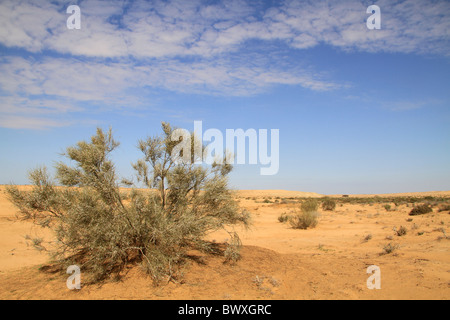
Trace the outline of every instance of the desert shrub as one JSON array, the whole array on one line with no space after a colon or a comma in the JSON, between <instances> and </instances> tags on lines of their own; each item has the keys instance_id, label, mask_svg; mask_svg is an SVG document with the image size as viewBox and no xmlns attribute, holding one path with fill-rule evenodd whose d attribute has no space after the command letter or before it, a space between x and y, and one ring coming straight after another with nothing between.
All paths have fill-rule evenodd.
<instances>
[{"instance_id":1,"label":"desert shrub","mask_svg":"<svg viewBox=\"0 0 450 320\"><path fill-rule=\"evenodd\" d=\"M285 212L284 212L278 217L278 221L282 223L287 222L290 218L290 216Z\"/></svg>"},{"instance_id":2,"label":"desert shrub","mask_svg":"<svg viewBox=\"0 0 450 320\"><path fill-rule=\"evenodd\" d=\"M391 209L391 205L389 204L385 204L384 207L386 211L390 211Z\"/></svg>"},{"instance_id":3,"label":"desert shrub","mask_svg":"<svg viewBox=\"0 0 450 320\"><path fill-rule=\"evenodd\" d=\"M396 232L397 236L401 236L406 235L407 231L407 230L404 226L400 226L400 227Z\"/></svg>"},{"instance_id":4,"label":"desert shrub","mask_svg":"<svg viewBox=\"0 0 450 320\"><path fill-rule=\"evenodd\" d=\"M319 206L319 202L315 199L307 199L301 203L301 211L304 212L312 212L317 211Z\"/></svg>"},{"instance_id":5,"label":"desert shrub","mask_svg":"<svg viewBox=\"0 0 450 320\"><path fill-rule=\"evenodd\" d=\"M318 213L315 211L305 211L290 217L289 221L291 225L294 229L302 229L313 228L317 226L318 222Z\"/></svg>"},{"instance_id":6,"label":"desert shrub","mask_svg":"<svg viewBox=\"0 0 450 320\"><path fill-rule=\"evenodd\" d=\"M421 204L416 206L410 211L409 215L419 215L428 213L433 211L430 205L426 204Z\"/></svg>"},{"instance_id":7,"label":"desert shrub","mask_svg":"<svg viewBox=\"0 0 450 320\"><path fill-rule=\"evenodd\" d=\"M327 198L322 201L322 209L324 210L333 211L336 207L336 203L333 199Z\"/></svg>"},{"instance_id":8,"label":"desert shrub","mask_svg":"<svg viewBox=\"0 0 450 320\"><path fill-rule=\"evenodd\" d=\"M398 249L399 247L399 245L395 244L394 245L391 243L389 243L383 247L382 255L383 254L388 254L392 253Z\"/></svg>"},{"instance_id":9,"label":"desert shrub","mask_svg":"<svg viewBox=\"0 0 450 320\"><path fill-rule=\"evenodd\" d=\"M450 211L450 205L449 203L445 203L441 205L438 210L439 212L446 211Z\"/></svg>"},{"instance_id":10,"label":"desert shrub","mask_svg":"<svg viewBox=\"0 0 450 320\"><path fill-rule=\"evenodd\" d=\"M241 241L237 233L235 231L234 233L230 233L231 240L230 241L224 252L225 262L230 262L232 263L238 261L241 257L240 253L239 253L241 245L242 245Z\"/></svg>"},{"instance_id":11,"label":"desert shrub","mask_svg":"<svg viewBox=\"0 0 450 320\"><path fill-rule=\"evenodd\" d=\"M319 202L315 199L307 198L309 199L304 200L301 205L301 209L300 213L297 213L288 219L292 227L296 229L302 229L313 228L317 225L318 221L318 215L317 210L319 206Z\"/></svg>"},{"instance_id":12,"label":"desert shrub","mask_svg":"<svg viewBox=\"0 0 450 320\"><path fill-rule=\"evenodd\" d=\"M29 173L33 187L30 192L21 191L15 186L7 186L7 192L10 199L19 209L21 217L54 229L56 236L56 245L52 252L52 257L63 266L77 264L95 281L114 273L118 275L129 262L139 262L156 282L177 278L187 256L187 251L193 249L209 252L217 252L217 246L202 239L208 233L222 228L230 233L232 241L223 252L227 260L234 261L238 259L240 242L237 234L228 231L227 227L236 224L248 225L249 214L239 209L228 187L228 174L232 169L230 165L215 163L210 167L194 166L193 161L181 161L171 154L178 141L172 141L173 130L168 124L162 123L163 135L139 141L139 148L145 156L133 165L137 180L149 188L156 188L157 192L133 190L128 194L126 204L119 189L119 180L109 154L120 145L113 138L111 129L106 133L99 129L89 142L82 141L67 149L64 155L76 165L72 167L62 162L56 163L56 179L64 188L57 188L45 168L39 168Z\"/></svg>"}]
</instances>

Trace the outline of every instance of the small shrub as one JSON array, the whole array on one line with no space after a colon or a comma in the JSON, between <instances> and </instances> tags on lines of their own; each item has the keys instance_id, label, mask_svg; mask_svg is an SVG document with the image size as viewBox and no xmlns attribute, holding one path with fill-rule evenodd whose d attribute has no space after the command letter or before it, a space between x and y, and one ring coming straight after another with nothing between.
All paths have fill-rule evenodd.
<instances>
[{"instance_id":1,"label":"small shrub","mask_svg":"<svg viewBox=\"0 0 450 320\"><path fill-rule=\"evenodd\" d=\"M43 239L41 238L32 238L34 239L30 239L32 243L32 246L39 251L46 251L46 249L43 245Z\"/></svg>"},{"instance_id":2,"label":"small shrub","mask_svg":"<svg viewBox=\"0 0 450 320\"><path fill-rule=\"evenodd\" d=\"M278 221L282 223L287 222L290 218L290 216L285 212L283 213L278 217Z\"/></svg>"},{"instance_id":3,"label":"small shrub","mask_svg":"<svg viewBox=\"0 0 450 320\"><path fill-rule=\"evenodd\" d=\"M386 211L390 211L391 209L391 205L390 204L386 204L385 206L384 204L384 207Z\"/></svg>"},{"instance_id":4,"label":"small shrub","mask_svg":"<svg viewBox=\"0 0 450 320\"><path fill-rule=\"evenodd\" d=\"M389 243L383 247L383 251L382 254L388 254L392 253L399 248L399 245L395 244L396 245L392 245L391 243Z\"/></svg>"},{"instance_id":5,"label":"small shrub","mask_svg":"<svg viewBox=\"0 0 450 320\"><path fill-rule=\"evenodd\" d=\"M450 204L446 203L446 204L441 205L438 210L438 212L446 211L450 211Z\"/></svg>"},{"instance_id":6,"label":"small shrub","mask_svg":"<svg viewBox=\"0 0 450 320\"><path fill-rule=\"evenodd\" d=\"M259 288L261 288L263 284L264 280L264 277L259 277L261 276L256 275L254 279L252 280L256 285Z\"/></svg>"},{"instance_id":7,"label":"small shrub","mask_svg":"<svg viewBox=\"0 0 450 320\"><path fill-rule=\"evenodd\" d=\"M237 233L233 233L235 234L230 234L231 238L231 240L226 249L224 252L225 262L232 263L234 263L241 259L240 250L242 244Z\"/></svg>"},{"instance_id":8,"label":"small shrub","mask_svg":"<svg viewBox=\"0 0 450 320\"><path fill-rule=\"evenodd\" d=\"M327 198L322 203L322 209L328 211L333 211L336 207L336 202L334 200Z\"/></svg>"},{"instance_id":9,"label":"small shrub","mask_svg":"<svg viewBox=\"0 0 450 320\"><path fill-rule=\"evenodd\" d=\"M366 242L372 239L372 234L369 234L365 237L364 237L363 241Z\"/></svg>"},{"instance_id":10,"label":"small shrub","mask_svg":"<svg viewBox=\"0 0 450 320\"><path fill-rule=\"evenodd\" d=\"M301 205L301 211L304 212L313 212L317 211L319 206L319 202L315 199L306 199Z\"/></svg>"},{"instance_id":11,"label":"small shrub","mask_svg":"<svg viewBox=\"0 0 450 320\"><path fill-rule=\"evenodd\" d=\"M406 235L407 231L407 229L405 227L401 226L400 227L396 232L397 236L401 236Z\"/></svg>"},{"instance_id":12,"label":"small shrub","mask_svg":"<svg viewBox=\"0 0 450 320\"><path fill-rule=\"evenodd\" d=\"M430 205L426 204L422 204L415 207L410 211L409 215L420 215L432 212L433 211Z\"/></svg>"},{"instance_id":13,"label":"small shrub","mask_svg":"<svg viewBox=\"0 0 450 320\"><path fill-rule=\"evenodd\" d=\"M291 225L294 229L302 229L313 228L317 226L318 222L318 213L315 211L308 211L300 213L294 216L289 219L289 221Z\"/></svg>"},{"instance_id":14,"label":"small shrub","mask_svg":"<svg viewBox=\"0 0 450 320\"><path fill-rule=\"evenodd\" d=\"M270 277L269 283L274 287L278 287L280 286L280 282L276 279L272 277L271 279Z\"/></svg>"}]
</instances>

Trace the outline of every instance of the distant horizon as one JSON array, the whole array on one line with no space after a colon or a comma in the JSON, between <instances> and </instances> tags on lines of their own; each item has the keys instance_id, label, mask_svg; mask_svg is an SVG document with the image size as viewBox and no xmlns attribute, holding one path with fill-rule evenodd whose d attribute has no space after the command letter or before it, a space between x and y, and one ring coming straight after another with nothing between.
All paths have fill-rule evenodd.
<instances>
[{"instance_id":1,"label":"distant horizon","mask_svg":"<svg viewBox=\"0 0 450 320\"><path fill-rule=\"evenodd\" d=\"M265 191L280 192L280 191L285 192L290 192L309 193L316 194L320 196L342 196L346 195L353 196L362 196L366 195L371 196L377 196L401 194L420 194L443 193L447 193L448 191L450 197L450 190L439 190L417 191L409 191L386 193L344 193L330 194L326 194L304 190L298 190L276 189L236 189L230 188L230 191L243 191L241 192L250 191L257 191L255 192L261 191L261 192ZM134 187L120 186L120 189L127 189L150 190L159 191L154 188L151 189L143 187ZM33 187L33 184L0 184L0 186L8 186L13 185L18 186ZM55 185L58 187L65 187L60 185Z\"/></svg>"}]
</instances>

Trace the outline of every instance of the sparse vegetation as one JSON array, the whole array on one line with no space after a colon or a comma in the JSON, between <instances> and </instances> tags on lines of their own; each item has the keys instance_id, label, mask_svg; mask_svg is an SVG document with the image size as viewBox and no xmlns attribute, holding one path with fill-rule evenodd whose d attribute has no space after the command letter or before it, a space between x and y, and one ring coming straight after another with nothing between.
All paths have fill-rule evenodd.
<instances>
[{"instance_id":1,"label":"sparse vegetation","mask_svg":"<svg viewBox=\"0 0 450 320\"><path fill-rule=\"evenodd\" d=\"M437 240L439 241L443 239L449 239L449 238L446 233L445 229L442 227L443 228L439 228L436 230L434 231L442 232L442 236L438 236Z\"/></svg>"},{"instance_id":2,"label":"sparse vegetation","mask_svg":"<svg viewBox=\"0 0 450 320\"><path fill-rule=\"evenodd\" d=\"M287 222L290 218L290 216L285 212L284 212L278 217L278 221L282 223Z\"/></svg>"},{"instance_id":3,"label":"sparse vegetation","mask_svg":"<svg viewBox=\"0 0 450 320\"><path fill-rule=\"evenodd\" d=\"M382 254L390 254L397 250L400 247L398 246L400 245L396 244L389 243L383 247L383 251Z\"/></svg>"},{"instance_id":4,"label":"sparse vegetation","mask_svg":"<svg viewBox=\"0 0 450 320\"><path fill-rule=\"evenodd\" d=\"M389 204L385 204L384 207L386 211L390 211L391 209L391 205Z\"/></svg>"},{"instance_id":5,"label":"sparse vegetation","mask_svg":"<svg viewBox=\"0 0 450 320\"><path fill-rule=\"evenodd\" d=\"M438 212L449 211L450 211L450 205L449 203L445 203L443 204L439 207Z\"/></svg>"},{"instance_id":6,"label":"sparse vegetation","mask_svg":"<svg viewBox=\"0 0 450 320\"><path fill-rule=\"evenodd\" d=\"M400 227L396 232L397 236L401 236L406 235L407 231L407 230L404 226L400 226Z\"/></svg>"},{"instance_id":7,"label":"sparse vegetation","mask_svg":"<svg viewBox=\"0 0 450 320\"><path fill-rule=\"evenodd\" d=\"M432 212L433 211L431 206L428 204L421 204L417 206L416 206L410 211L409 215L420 215Z\"/></svg>"},{"instance_id":8,"label":"sparse vegetation","mask_svg":"<svg viewBox=\"0 0 450 320\"><path fill-rule=\"evenodd\" d=\"M301 211L305 213L306 212L313 212L318 210L319 204L318 200L309 198L302 202L301 207Z\"/></svg>"},{"instance_id":9,"label":"sparse vegetation","mask_svg":"<svg viewBox=\"0 0 450 320\"><path fill-rule=\"evenodd\" d=\"M301 203L300 212L295 214L288 219L289 222L294 229L301 229L314 228L318 223L318 218L319 214L318 214L317 210L319 206L319 202L315 199L308 198Z\"/></svg>"},{"instance_id":10,"label":"sparse vegetation","mask_svg":"<svg viewBox=\"0 0 450 320\"><path fill-rule=\"evenodd\" d=\"M325 198L322 202L322 209L326 211L331 211L335 210L336 206L336 201L333 201L335 200L329 198Z\"/></svg>"},{"instance_id":11,"label":"sparse vegetation","mask_svg":"<svg viewBox=\"0 0 450 320\"><path fill-rule=\"evenodd\" d=\"M64 267L73 264L81 265L84 272L91 275L93 282L105 278L112 273L118 275L129 262L139 262L155 281L177 279L189 250L194 249L204 252L223 253L227 261L236 261L239 257L240 242L237 234L229 231L231 240L225 250L220 250L216 244L203 240L207 233L220 229L227 230L228 225L240 224L247 225L249 221L249 214L239 209L227 186L228 180L227 175L232 169L231 165L215 163L209 168L193 165L193 161L176 160L171 157L173 149L180 142L170 139L174 129L168 124L162 123L163 135L139 141L139 148L145 156L134 164L137 181L158 192L132 190L126 197L120 192L118 178L109 154L120 145L113 138L111 129L106 133L99 128L89 142L82 141L67 149L65 156L75 164L73 168L62 162L56 164L56 179L64 188L57 187L45 168L39 168L29 173L33 188L31 192L21 191L15 186L7 186L7 192L11 201L19 208L22 218L31 220L40 225L55 230L57 242L51 256ZM37 239L33 245L40 246L41 242ZM130 185L131 181L123 179L123 183Z\"/></svg>"},{"instance_id":12,"label":"sparse vegetation","mask_svg":"<svg viewBox=\"0 0 450 320\"><path fill-rule=\"evenodd\" d=\"M272 288L275 288L280 286L280 282L276 279L272 277L262 276L260 276L256 275L252 280L252 281L256 286L258 289L264 291L269 294L273 294Z\"/></svg>"},{"instance_id":13,"label":"sparse vegetation","mask_svg":"<svg viewBox=\"0 0 450 320\"><path fill-rule=\"evenodd\" d=\"M305 211L307 212L302 212L293 216L289 219L289 221L291 225L294 229L302 229L313 228L317 226L318 222L318 213L315 211Z\"/></svg>"}]
</instances>

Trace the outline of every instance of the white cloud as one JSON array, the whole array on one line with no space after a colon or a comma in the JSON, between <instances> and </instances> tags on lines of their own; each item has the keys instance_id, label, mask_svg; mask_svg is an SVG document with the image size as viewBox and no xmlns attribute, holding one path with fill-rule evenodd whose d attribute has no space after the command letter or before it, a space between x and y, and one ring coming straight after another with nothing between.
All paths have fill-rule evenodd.
<instances>
[{"instance_id":1,"label":"white cloud","mask_svg":"<svg viewBox=\"0 0 450 320\"><path fill-rule=\"evenodd\" d=\"M152 104L146 92L161 89L177 92L229 96L246 96L259 93L275 85L297 85L319 91L337 88L340 85L324 80L320 76L294 65L284 64L268 66L268 59L239 56L239 60L225 58L195 62L187 64L179 60L169 59L154 60L152 64L136 64L130 61L104 63L104 61L71 59L65 58L47 58L37 61L20 57L4 57L0 62L0 87L2 94L0 98L0 115L20 115L35 116L63 114L85 111L85 105L118 110L125 108L141 108ZM140 96L134 93L140 90ZM24 125L31 122L24 121Z\"/></svg>"},{"instance_id":2,"label":"white cloud","mask_svg":"<svg viewBox=\"0 0 450 320\"><path fill-rule=\"evenodd\" d=\"M31 117L22 115L2 115L0 118L0 127L15 129L28 129L39 130L46 129L52 127L62 127L72 124L68 121L54 120L46 118L35 117Z\"/></svg>"},{"instance_id":3,"label":"white cloud","mask_svg":"<svg viewBox=\"0 0 450 320\"><path fill-rule=\"evenodd\" d=\"M247 1L223 1L213 5L206 5L201 1L96 1L90 0L81 2L82 22L81 30L68 30L64 24L68 16L64 11L70 2L63 1L56 5L52 2L32 0L19 2L10 0L0 3L0 19L3 25L0 31L0 42L9 47L19 47L34 52L48 49L79 56L98 57L170 57L182 55L195 55L209 58L213 54L238 50L248 39L282 40L294 48L307 48L323 43L342 48L368 51L407 52L445 54L449 51L450 3L446 1L402 1L382 0L375 3L381 7L382 30L368 30L365 24L367 3L355 0L337 1L284 1L280 5L264 10L259 7L251 7ZM116 22L121 21L120 28Z\"/></svg>"},{"instance_id":4,"label":"white cloud","mask_svg":"<svg viewBox=\"0 0 450 320\"><path fill-rule=\"evenodd\" d=\"M104 63L103 61L81 61L77 59L55 58L46 58L40 61L36 61L19 57L6 57L0 65L0 71L3 75L0 79L0 88L10 94L59 96L78 101L93 101L112 102L125 95L126 90L132 88L148 87L159 88L182 92L190 92L201 93L212 92L223 95L248 95L256 93L270 85L277 84L283 84L302 85L316 89L323 90L338 85L327 81L321 81L319 76L314 74L310 71L302 69L295 65L283 64L268 66L270 59L255 59L249 64L250 57L243 55L236 59L223 58L189 63L185 63L179 60L169 59L152 60L151 64L136 64L130 61Z\"/></svg>"},{"instance_id":5,"label":"white cloud","mask_svg":"<svg viewBox=\"0 0 450 320\"><path fill-rule=\"evenodd\" d=\"M385 0L377 1L382 13L382 30L368 30L365 23L367 3L355 0L337 1L284 1L266 9L263 2L252 2L241 0L221 1L210 5L201 0L185 1L106 1L88 0L80 2L82 18L80 30L68 30L66 26L66 8L72 1L7 0L0 3L0 42L3 46L27 50L31 55L4 56L0 61L0 113L3 119L0 125L5 126L6 119L25 126L36 127L47 124L51 126L57 123L43 121L43 115L60 113L65 114L82 111L84 101L90 105L102 105L110 108L139 107L150 104L145 95L139 96L129 94L139 88L163 89L188 93L239 96L257 94L277 85L293 85L319 91L346 87L336 83L312 68L301 67L301 62L284 59L288 49L303 50L322 43L346 50L358 50L372 52L391 52L449 54L450 5L448 1L401 1ZM258 40L263 44L255 52L249 45L249 40ZM35 123L28 118L21 122L17 119L23 114L38 117ZM272 48L281 42L286 45L282 49Z\"/></svg>"}]
</instances>

